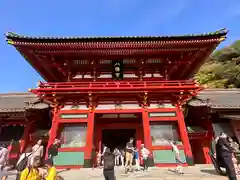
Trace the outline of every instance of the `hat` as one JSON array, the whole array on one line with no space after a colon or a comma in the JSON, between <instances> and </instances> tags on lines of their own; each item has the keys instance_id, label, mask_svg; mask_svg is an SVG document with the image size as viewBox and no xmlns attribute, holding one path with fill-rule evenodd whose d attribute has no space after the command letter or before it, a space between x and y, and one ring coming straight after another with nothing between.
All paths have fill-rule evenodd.
<instances>
[{"instance_id":1,"label":"hat","mask_svg":"<svg viewBox=\"0 0 240 180\"><path fill-rule=\"evenodd\" d=\"M53 161L50 159L46 159L48 160L45 160L44 164L47 165L53 166Z\"/></svg>"}]
</instances>

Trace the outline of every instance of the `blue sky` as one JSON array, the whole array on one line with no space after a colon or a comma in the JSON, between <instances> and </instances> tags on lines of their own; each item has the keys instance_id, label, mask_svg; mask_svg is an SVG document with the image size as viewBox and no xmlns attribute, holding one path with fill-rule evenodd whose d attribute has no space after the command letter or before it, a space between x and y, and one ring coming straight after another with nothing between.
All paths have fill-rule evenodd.
<instances>
[{"instance_id":1,"label":"blue sky","mask_svg":"<svg viewBox=\"0 0 240 180\"><path fill-rule=\"evenodd\" d=\"M86 0L70 0L66 1L62 0L42 0L38 1L28 0L0 0L0 54L1 68L0 75L1 81L0 92L25 92L30 88L34 88L41 78L14 48L5 42L4 33L11 31L26 35L47 36L111 36L134 35L173 35L199 33L214 31L225 27L230 30L227 40L221 46L227 45L240 38L240 0L149 0Z\"/></svg>"}]
</instances>

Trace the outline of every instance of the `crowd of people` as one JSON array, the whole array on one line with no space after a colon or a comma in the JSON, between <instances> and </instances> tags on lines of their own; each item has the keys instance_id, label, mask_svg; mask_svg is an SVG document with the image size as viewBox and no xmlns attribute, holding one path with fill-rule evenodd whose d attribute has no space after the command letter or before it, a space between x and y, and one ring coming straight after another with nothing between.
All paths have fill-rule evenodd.
<instances>
[{"instance_id":1,"label":"crowd of people","mask_svg":"<svg viewBox=\"0 0 240 180\"><path fill-rule=\"evenodd\" d=\"M129 142L127 142L125 148L121 149L115 147L113 151L104 144L102 151L98 151L96 155L96 162L95 166L99 168L103 167L103 173L106 180L111 180L115 179L114 168L116 166L121 166L125 168L125 173L136 171L146 171L149 166L149 160L150 152L143 143L139 148L134 146L134 139L130 138ZM55 166L54 168L53 159L58 153L58 148L61 142L56 138L48 150L48 159L43 162L44 156L44 148L42 144L42 140L38 140L34 146L26 148L25 152L22 153L18 160L16 164L17 174L17 180L41 180L39 179L52 180L61 179L61 177L57 176L57 172ZM240 149L239 148L238 144L234 142L231 138L226 136L227 135L221 132L221 135L214 140L215 145L215 152L213 153L217 160L225 165L229 179L234 180L236 179L236 174L240 174L240 166L238 162L234 152ZM173 141L167 141L172 147L172 151L174 152L177 165L176 169L174 169L177 173L183 174L182 167L183 162L181 160L180 156L180 152L178 148L177 143ZM3 145L0 150L0 170L2 171L7 164L9 151L7 147ZM4 174L5 178L6 178L8 174Z\"/></svg>"},{"instance_id":2,"label":"crowd of people","mask_svg":"<svg viewBox=\"0 0 240 180\"><path fill-rule=\"evenodd\" d=\"M129 142L126 145L125 152L123 149L121 150L117 148L114 149L113 152L105 145L104 144L103 151L103 152L98 151L97 158L97 167L99 167L103 164L103 173L106 180L115 180L114 167L120 165L125 167L125 173L129 172L133 172L133 163L135 159L136 171L140 171L141 170L139 154L140 152L143 162L142 170L144 170L144 171L148 169L148 157L150 153L148 149L144 147L144 144L142 144L140 149L138 149L133 145L134 140L132 137Z\"/></svg>"},{"instance_id":3,"label":"crowd of people","mask_svg":"<svg viewBox=\"0 0 240 180\"><path fill-rule=\"evenodd\" d=\"M125 149L126 150L115 148L112 153L110 149L105 145L104 144L103 151L104 152L98 151L97 154L97 165L95 165L99 168L103 165L103 173L106 180L111 180L115 179L114 170L114 166L124 166L125 170L125 173L132 172L134 171L133 164L135 161L135 170L137 171L141 171L141 170L145 171L147 170L149 165L149 160L150 152L142 143L140 148L134 147L134 143L133 145L134 140L132 137L129 142L127 142ZM172 151L174 152L175 156L176 162L178 165L175 171L181 174L183 174L182 167L182 163L183 163L180 158L180 152L177 146L177 143L173 141L169 141L172 147Z\"/></svg>"},{"instance_id":4,"label":"crowd of people","mask_svg":"<svg viewBox=\"0 0 240 180\"><path fill-rule=\"evenodd\" d=\"M59 144L59 140L57 139L56 138L50 147L48 153L48 159L44 161L44 148L42 144L42 140L38 140L36 144L35 145L31 147L27 147L25 151L22 153L17 162L15 166L17 173L10 173L5 170L8 166L7 167L8 157L9 151L6 145L2 145L1 149L0 150L0 168L2 177L0 177L0 179L6 179L8 175L16 175L16 180L52 180L61 179L61 177L57 176L57 172L55 167L54 166L53 161L53 157L57 155Z\"/></svg>"}]
</instances>

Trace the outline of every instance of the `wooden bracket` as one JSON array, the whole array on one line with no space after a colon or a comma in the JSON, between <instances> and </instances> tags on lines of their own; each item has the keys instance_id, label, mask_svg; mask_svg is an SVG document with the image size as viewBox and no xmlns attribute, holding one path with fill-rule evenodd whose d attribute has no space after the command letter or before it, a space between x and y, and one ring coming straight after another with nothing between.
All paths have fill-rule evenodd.
<instances>
[{"instance_id":1,"label":"wooden bracket","mask_svg":"<svg viewBox=\"0 0 240 180\"><path fill-rule=\"evenodd\" d=\"M94 109L95 110L97 102L96 103L97 99L97 96L96 95L92 95L90 92L88 95L88 107L91 113Z\"/></svg>"}]
</instances>

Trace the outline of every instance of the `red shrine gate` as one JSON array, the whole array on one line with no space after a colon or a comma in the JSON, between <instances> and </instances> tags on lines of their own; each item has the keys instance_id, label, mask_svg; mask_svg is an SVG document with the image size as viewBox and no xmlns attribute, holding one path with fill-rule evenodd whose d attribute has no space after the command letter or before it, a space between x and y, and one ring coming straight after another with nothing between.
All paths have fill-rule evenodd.
<instances>
[{"instance_id":1,"label":"red shrine gate","mask_svg":"<svg viewBox=\"0 0 240 180\"><path fill-rule=\"evenodd\" d=\"M123 129L130 129L134 133L124 133L130 136L134 135L137 143L142 142L149 148L153 155L152 161L157 166L168 166L175 165L174 156L170 145L163 140L174 140L178 142L182 158L187 164L192 165L192 153L184 119L182 105L202 89L194 80L187 80L198 68L206 58L225 37L227 32L223 30L211 34L190 36L162 37L129 37L97 38L39 38L23 36L11 33L7 34L8 42L14 45L17 49L48 82L44 83L40 82L38 88L30 90L44 101L52 105L53 109L53 116L48 148L56 137L60 138L62 142L59 155L54 160L57 167L91 167L93 147L100 148L105 133L111 133L107 136L118 136L113 130L124 132Z\"/></svg>"}]
</instances>

